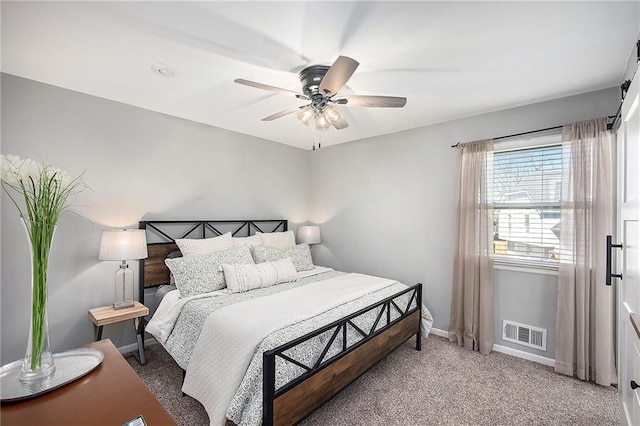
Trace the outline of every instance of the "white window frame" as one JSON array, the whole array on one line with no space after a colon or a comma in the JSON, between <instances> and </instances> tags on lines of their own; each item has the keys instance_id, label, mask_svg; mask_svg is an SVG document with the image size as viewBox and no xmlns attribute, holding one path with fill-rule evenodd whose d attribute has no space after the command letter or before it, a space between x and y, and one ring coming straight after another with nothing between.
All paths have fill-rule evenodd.
<instances>
[{"instance_id":1,"label":"white window frame","mask_svg":"<svg viewBox=\"0 0 640 426\"><path fill-rule=\"evenodd\" d=\"M513 138L497 141L494 149L494 153L516 150L520 149L541 148L547 146L560 145L562 141L561 128L539 133L534 136ZM511 258L505 256L492 254L494 269L504 270L508 270L548 275L558 275L559 263L542 262L530 260Z\"/></svg>"}]
</instances>

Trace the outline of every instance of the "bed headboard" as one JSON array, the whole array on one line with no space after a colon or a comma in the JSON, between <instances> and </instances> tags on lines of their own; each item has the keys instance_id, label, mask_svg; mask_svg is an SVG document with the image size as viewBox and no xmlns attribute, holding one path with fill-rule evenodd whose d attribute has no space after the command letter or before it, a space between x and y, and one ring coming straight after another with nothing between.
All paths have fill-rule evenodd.
<instances>
[{"instance_id":1,"label":"bed headboard","mask_svg":"<svg viewBox=\"0 0 640 426\"><path fill-rule=\"evenodd\" d=\"M174 221L159 220L153 221L139 221L139 229L146 230L148 257L140 261L139 274L139 300L144 303L144 289L169 283L169 271L164 262L169 253L178 249L174 239L193 238L199 239L215 237L231 231L233 237L244 237L252 235L256 232L268 233L273 232L284 232L288 230L288 221L284 219L277 219L273 220L196 220Z\"/></svg>"}]
</instances>

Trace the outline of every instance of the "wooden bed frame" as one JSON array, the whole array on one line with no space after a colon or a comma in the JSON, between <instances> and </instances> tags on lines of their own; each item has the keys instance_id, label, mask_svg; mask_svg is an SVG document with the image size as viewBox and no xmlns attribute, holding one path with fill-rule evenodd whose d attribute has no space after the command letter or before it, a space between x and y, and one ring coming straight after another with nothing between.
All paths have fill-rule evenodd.
<instances>
[{"instance_id":1,"label":"wooden bed frame","mask_svg":"<svg viewBox=\"0 0 640 426\"><path fill-rule=\"evenodd\" d=\"M421 349L422 284L419 283L378 302L263 354L263 425L291 425L301 421L350 384L407 340L415 335L417 351ZM223 221L216 220L178 221L141 221L138 228L146 230L148 243L148 258L140 262L139 299L144 304L145 289L169 283L169 272L164 262L168 254L178 250L174 240L178 238L208 238L231 232L234 237L246 237L258 232L283 232L288 230L288 220L277 219L273 220L245 220ZM328 331L331 336L315 365L307 365L288 356L286 352ZM305 372L294 380L276 389L277 358L302 368ZM376 321L370 330L362 330L356 324L356 318L375 311ZM335 340L341 333L343 345L340 352L329 358L325 358ZM347 333L350 329L360 335L362 340L347 347ZM405 309L401 309L399 299L410 297ZM138 332L143 333L145 320L141 320Z\"/></svg>"}]
</instances>

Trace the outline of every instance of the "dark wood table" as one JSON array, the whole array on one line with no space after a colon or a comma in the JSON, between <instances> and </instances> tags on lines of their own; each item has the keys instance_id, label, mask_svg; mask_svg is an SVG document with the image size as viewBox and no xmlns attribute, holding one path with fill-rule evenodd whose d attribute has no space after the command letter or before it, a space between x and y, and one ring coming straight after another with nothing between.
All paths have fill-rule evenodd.
<instances>
[{"instance_id":1,"label":"dark wood table","mask_svg":"<svg viewBox=\"0 0 640 426\"><path fill-rule=\"evenodd\" d=\"M149 426L177 425L176 423L144 384L124 358L117 350L110 340L106 339L85 346L101 350L105 358L97 368L82 378L49 393L24 401L2 404L0 408L0 421L3 426L8 425L103 425L119 426L141 415Z\"/></svg>"}]
</instances>

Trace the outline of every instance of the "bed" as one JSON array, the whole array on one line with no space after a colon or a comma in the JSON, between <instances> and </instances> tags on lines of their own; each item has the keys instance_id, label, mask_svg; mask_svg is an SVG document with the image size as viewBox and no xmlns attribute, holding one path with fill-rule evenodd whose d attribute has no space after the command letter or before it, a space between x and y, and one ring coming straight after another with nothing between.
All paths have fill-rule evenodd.
<instances>
[{"instance_id":1,"label":"bed","mask_svg":"<svg viewBox=\"0 0 640 426\"><path fill-rule=\"evenodd\" d=\"M183 391L200 401L207 411L212 425L230 423L241 425L298 423L409 338L415 337L416 350L421 350L421 338L428 333L432 322L431 316L422 303L422 284L407 286L392 280L360 274L351 274L313 265L308 270L296 271L295 280L235 294L224 288L201 294L190 294L173 290L166 293L146 329L161 343L184 371ZM279 220L204 221L141 221L139 227L146 230L149 256L140 266L140 300L144 302L145 289L170 283L170 275L164 259L177 251L176 239L217 237L229 232L238 240L261 233L288 232L288 221Z\"/></svg>"}]
</instances>

